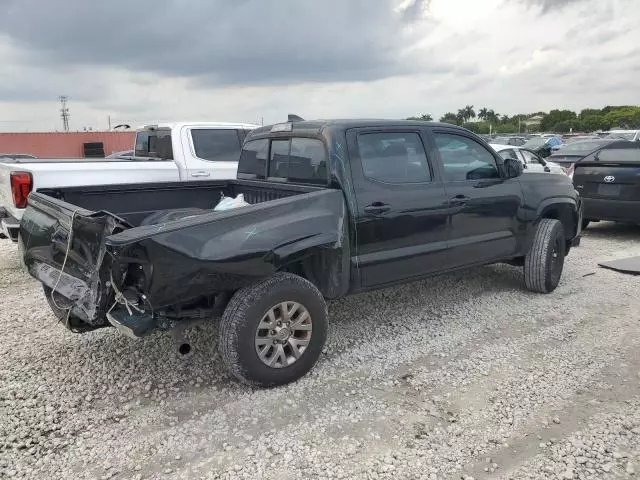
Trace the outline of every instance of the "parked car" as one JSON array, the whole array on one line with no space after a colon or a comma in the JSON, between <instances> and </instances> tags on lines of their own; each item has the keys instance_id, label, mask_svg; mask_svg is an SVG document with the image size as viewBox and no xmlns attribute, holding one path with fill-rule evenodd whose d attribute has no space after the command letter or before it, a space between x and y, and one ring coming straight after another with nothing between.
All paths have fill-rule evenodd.
<instances>
[{"instance_id":1,"label":"parked car","mask_svg":"<svg viewBox=\"0 0 640 480\"><path fill-rule=\"evenodd\" d=\"M114 152L109 155L108 155L104 158L113 158L130 157L135 155L135 151L133 150L127 150L129 151L124 151Z\"/></svg>"},{"instance_id":2,"label":"parked car","mask_svg":"<svg viewBox=\"0 0 640 480\"><path fill-rule=\"evenodd\" d=\"M574 184L584 201L584 228L591 222L605 220L640 224L640 143L624 140L609 143L598 150L591 153L576 163L573 178Z\"/></svg>"},{"instance_id":3,"label":"parked car","mask_svg":"<svg viewBox=\"0 0 640 480\"><path fill-rule=\"evenodd\" d=\"M525 144L527 140L523 137L517 136L499 136L492 139L491 143L504 145L521 146Z\"/></svg>"},{"instance_id":4,"label":"parked car","mask_svg":"<svg viewBox=\"0 0 640 480\"><path fill-rule=\"evenodd\" d=\"M578 141L564 145L550 156L547 159L567 169L568 176L573 176L573 167L575 163L589 154L597 150L606 145L616 141L613 139L597 139Z\"/></svg>"},{"instance_id":5,"label":"parked car","mask_svg":"<svg viewBox=\"0 0 640 480\"><path fill-rule=\"evenodd\" d=\"M207 122L203 123L178 123L145 126L137 131L134 149L135 157L103 159L35 159L29 162L17 161L0 162L0 233L16 242L21 215L27 204L27 197L31 191L40 188L50 188L66 186L85 186L103 184L118 184L148 182L161 182L235 178L242 140L257 125Z\"/></svg>"},{"instance_id":6,"label":"parked car","mask_svg":"<svg viewBox=\"0 0 640 480\"><path fill-rule=\"evenodd\" d=\"M632 141L640 141L640 130L610 130L606 138L627 140Z\"/></svg>"},{"instance_id":7,"label":"parked car","mask_svg":"<svg viewBox=\"0 0 640 480\"><path fill-rule=\"evenodd\" d=\"M156 330L182 329L192 321L215 318L222 311L219 347L222 361L235 378L254 385L269 386L293 382L312 368L324 346L327 330L327 299L384 287L466 267L503 261L524 267L524 282L529 291L551 293L559 283L566 254L579 237L582 214L581 199L565 175L524 175L521 162L501 157L469 130L447 124L408 121L339 120L290 122L256 129L246 139L239 162L238 179L202 183L53 188L32 193L20 226L24 261L31 275L43 283L45 294L56 316L73 331L81 332L112 325L131 336L142 336ZM233 198L241 194L249 205L219 212L213 209L222 195Z\"/></svg>"},{"instance_id":8,"label":"parked car","mask_svg":"<svg viewBox=\"0 0 640 480\"><path fill-rule=\"evenodd\" d=\"M551 161L547 161L532 151L521 147L507 145L489 144L503 159L512 158L521 162L526 172L552 173L567 174L567 170L561 166Z\"/></svg>"},{"instance_id":9,"label":"parked car","mask_svg":"<svg viewBox=\"0 0 640 480\"><path fill-rule=\"evenodd\" d=\"M562 144L562 140L558 137L554 136L540 136L538 137L532 137L525 143L521 146L524 148L532 151L542 158L545 158L551 155L553 149L557 147Z\"/></svg>"}]
</instances>

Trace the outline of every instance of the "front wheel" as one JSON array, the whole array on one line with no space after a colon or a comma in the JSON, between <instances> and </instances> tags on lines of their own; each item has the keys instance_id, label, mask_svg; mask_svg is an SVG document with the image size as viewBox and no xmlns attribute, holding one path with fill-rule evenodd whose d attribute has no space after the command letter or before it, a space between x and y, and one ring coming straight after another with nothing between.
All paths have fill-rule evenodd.
<instances>
[{"instance_id":1,"label":"front wheel","mask_svg":"<svg viewBox=\"0 0 640 480\"><path fill-rule=\"evenodd\" d=\"M550 293L558 286L561 276L564 262L566 245L563 226L561 222L555 219L544 218L540 220L530 249L525 258L524 271L525 284L529 290L540 293Z\"/></svg>"},{"instance_id":2,"label":"front wheel","mask_svg":"<svg viewBox=\"0 0 640 480\"><path fill-rule=\"evenodd\" d=\"M278 273L259 282L236 292L226 308L221 320L219 349L224 364L233 376L244 383L266 387L286 384L295 381L307 373L315 364L325 343L327 334L327 307L322 295L314 285L301 277L288 273Z\"/></svg>"}]
</instances>

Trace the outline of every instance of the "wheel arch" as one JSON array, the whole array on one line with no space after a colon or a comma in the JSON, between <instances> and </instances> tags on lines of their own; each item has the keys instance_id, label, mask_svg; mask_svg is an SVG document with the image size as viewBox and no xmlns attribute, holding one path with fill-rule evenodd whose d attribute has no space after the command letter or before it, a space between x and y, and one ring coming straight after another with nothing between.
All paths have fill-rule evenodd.
<instances>
[{"instance_id":1,"label":"wheel arch","mask_svg":"<svg viewBox=\"0 0 640 480\"><path fill-rule=\"evenodd\" d=\"M565 238L567 242L570 242L576 235L578 231L578 225L579 215L577 206L575 202L567 200L551 199L549 201L543 202L539 208L537 216L538 219L537 224L543 218L555 219L560 221L563 226Z\"/></svg>"}]
</instances>

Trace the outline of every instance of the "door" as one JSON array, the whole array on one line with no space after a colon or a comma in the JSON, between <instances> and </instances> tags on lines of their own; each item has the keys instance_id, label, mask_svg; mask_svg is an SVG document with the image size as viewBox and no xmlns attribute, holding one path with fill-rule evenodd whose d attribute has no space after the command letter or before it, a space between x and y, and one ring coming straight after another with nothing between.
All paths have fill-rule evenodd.
<instances>
[{"instance_id":1,"label":"door","mask_svg":"<svg viewBox=\"0 0 640 480\"><path fill-rule=\"evenodd\" d=\"M520 207L522 203L522 193L519 179L502 179L496 156L483 145L470 136L448 130L434 130L433 135L434 144L440 160L444 179L444 187L451 206L449 221L450 225L449 234L450 258L452 267L483 263L516 255L521 249L521 243L525 226L519 219Z\"/></svg>"},{"instance_id":2,"label":"door","mask_svg":"<svg viewBox=\"0 0 640 480\"><path fill-rule=\"evenodd\" d=\"M363 287L389 284L413 277L417 277L446 268L447 248L447 203L443 185L427 156L420 129L354 129L348 131L347 136L356 201L356 241L357 261Z\"/></svg>"},{"instance_id":3,"label":"door","mask_svg":"<svg viewBox=\"0 0 640 480\"><path fill-rule=\"evenodd\" d=\"M541 158L531 151L524 149L520 149L519 153L521 154L524 159L525 164L528 171L535 172L543 173L549 171L545 167L546 162Z\"/></svg>"},{"instance_id":4,"label":"door","mask_svg":"<svg viewBox=\"0 0 640 480\"><path fill-rule=\"evenodd\" d=\"M241 147L241 133L236 129L231 129L203 127L204 128L186 128L186 135L182 135L188 145L183 145L188 176L188 180L235 179Z\"/></svg>"}]
</instances>

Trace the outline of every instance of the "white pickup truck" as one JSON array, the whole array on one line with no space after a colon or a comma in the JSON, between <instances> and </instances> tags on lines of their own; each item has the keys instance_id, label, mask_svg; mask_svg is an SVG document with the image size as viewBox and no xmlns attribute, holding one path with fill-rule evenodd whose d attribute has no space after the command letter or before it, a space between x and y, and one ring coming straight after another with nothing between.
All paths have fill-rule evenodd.
<instances>
[{"instance_id":1,"label":"white pickup truck","mask_svg":"<svg viewBox=\"0 0 640 480\"><path fill-rule=\"evenodd\" d=\"M213 122L195 123L181 123L147 125L137 130L133 156L103 159L0 159L0 236L17 241L20 218L27 204L27 198L30 192L42 188L119 184L168 182L235 178L240 151L245 136L258 125Z\"/></svg>"}]
</instances>

